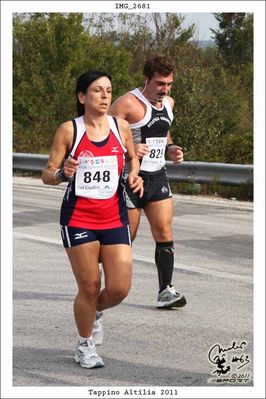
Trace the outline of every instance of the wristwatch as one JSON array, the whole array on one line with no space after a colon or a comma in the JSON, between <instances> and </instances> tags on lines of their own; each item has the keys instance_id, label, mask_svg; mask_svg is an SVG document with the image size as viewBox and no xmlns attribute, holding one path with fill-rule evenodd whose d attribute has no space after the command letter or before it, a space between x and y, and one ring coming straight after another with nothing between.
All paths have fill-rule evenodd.
<instances>
[{"instance_id":1,"label":"wristwatch","mask_svg":"<svg viewBox=\"0 0 266 399\"><path fill-rule=\"evenodd\" d=\"M62 182L66 182L70 181L70 177L69 179L66 175L65 177L64 171L64 168L63 167L59 170L58 175L58 179Z\"/></svg>"},{"instance_id":2,"label":"wristwatch","mask_svg":"<svg viewBox=\"0 0 266 399\"><path fill-rule=\"evenodd\" d=\"M175 146L175 144L173 143L169 143L171 144L167 144L166 147L168 149L170 148L168 147Z\"/></svg>"}]
</instances>

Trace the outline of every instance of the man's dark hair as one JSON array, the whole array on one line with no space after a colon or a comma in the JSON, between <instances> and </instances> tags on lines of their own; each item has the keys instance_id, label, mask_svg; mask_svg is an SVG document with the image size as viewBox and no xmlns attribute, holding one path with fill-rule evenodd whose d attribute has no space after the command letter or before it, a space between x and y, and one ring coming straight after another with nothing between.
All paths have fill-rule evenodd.
<instances>
[{"instance_id":1,"label":"man's dark hair","mask_svg":"<svg viewBox=\"0 0 266 399\"><path fill-rule=\"evenodd\" d=\"M83 104L81 104L78 98L78 93L81 92L85 94L86 94L87 90L91 83L98 79L102 77L107 77L110 81L112 80L111 76L107 73L103 71L97 70L90 70L79 76L79 77L76 84L76 88L77 104L76 104L78 116L84 115L85 110Z\"/></svg>"},{"instance_id":2,"label":"man's dark hair","mask_svg":"<svg viewBox=\"0 0 266 399\"><path fill-rule=\"evenodd\" d=\"M155 72L156 72L164 76L167 76L174 72L174 65L170 58L166 56L162 55L157 55L147 60L144 66L143 70L143 74L150 80L154 76Z\"/></svg>"}]
</instances>

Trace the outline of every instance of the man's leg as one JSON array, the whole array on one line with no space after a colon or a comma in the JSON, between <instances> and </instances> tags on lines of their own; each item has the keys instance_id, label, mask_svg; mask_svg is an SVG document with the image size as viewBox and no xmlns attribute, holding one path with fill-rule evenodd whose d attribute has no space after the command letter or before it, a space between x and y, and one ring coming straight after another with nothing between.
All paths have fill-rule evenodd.
<instances>
[{"instance_id":1,"label":"man's leg","mask_svg":"<svg viewBox=\"0 0 266 399\"><path fill-rule=\"evenodd\" d=\"M155 262L158 268L159 284L159 288L160 292L165 289L167 285L171 285L174 263L174 251L172 231L171 227L173 214L173 205L172 198L167 198L166 200L151 202L146 206L144 210L149 222L154 240L156 244L155 257Z\"/></svg>"},{"instance_id":2,"label":"man's leg","mask_svg":"<svg viewBox=\"0 0 266 399\"><path fill-rule=\"evenodd\" d=\"M144 210L150 225L153 237L156 243L155 256L155 262L158 270L159 288L159 292L157 305L164 308L171 307L181 307L185 305L186 301L184 296L175 291L171 284L174 266L174 248L172 230L173 206L172 198L168 198L164 200L151 202L146 206Z\"/></svg>"},{"instance_id":3,"label":"man's leg","mask_svg":"<svg viewBox=\"0 0 266 399\"><path fill-rule=\"evenodd\" d=\"M139 208L129 208L127 209L128 213L129 221L131 236L132 242L136 238L137 232L139 226L141 214L141 209Z\"/></svg>"}]
</instances>

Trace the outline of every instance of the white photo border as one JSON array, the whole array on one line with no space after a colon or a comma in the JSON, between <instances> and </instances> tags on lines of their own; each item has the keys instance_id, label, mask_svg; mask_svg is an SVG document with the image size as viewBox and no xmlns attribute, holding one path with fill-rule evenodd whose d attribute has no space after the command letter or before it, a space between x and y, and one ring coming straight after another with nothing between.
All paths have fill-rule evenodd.
<instances>
[{"instance_id":1,"label":"white photo border","mask_svg":"<svg viewBox=\"0 0 266 399\"><path fill-rule=\"evenodd\" d=\"M67 12L92 12L101 13L103 9L107 12L122 12L116 8L116 3L126 3L131 4L135 2L94 1L1 1L1 145L1 265L1 358L2 388L3 398L88 398L88 387L12 387L12 257L13 248L12 243L12 21L13 13L32 12L62 12L62 7ZM264 223L265 219L265 5L264 1L144 1L140 3L149 3L151 7L144 12L161 12L163 2L163 12L187 13L216 12L247 12L254 13L254 146L254 293L254 336L255 342L254 387L177 387L179 398L213 398L226 397L259 398L264 392L263 383L265 379L265 305L265 227ZM125 9L125 12L140 12L139 10ZM121 390L123 387L112 387L112 390ZM99 387L104 390L110 387ZM157 389L161 387L151 387Z\"/></svg>"}]
</instances>

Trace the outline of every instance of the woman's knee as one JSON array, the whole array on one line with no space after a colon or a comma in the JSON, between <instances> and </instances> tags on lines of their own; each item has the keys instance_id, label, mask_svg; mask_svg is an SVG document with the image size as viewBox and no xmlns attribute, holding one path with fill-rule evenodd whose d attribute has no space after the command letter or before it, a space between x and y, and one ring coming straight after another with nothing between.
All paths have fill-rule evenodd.
<instances>
[{"instance_id":1,"label":"woman's knee","mask_svg":"<svg viewBox=\"0 0 266 399\"><path fill-rule=\"evenodd\" d=\"M105 288L110 299L117 304L123 301L127 296L129 292L131 285L131 275L126 276L126 277L119 279L119 283L115 283L113 282L110 284L106 284Z\"/></svg>"},{"instance_id":2,"label":"woman's knee","mask_svg":"<svg viewBox=\"0 0 266 399\"><path fill-rule=\"evenodd\" d=\"M109 297L113 300L111 301L117 304L118 304L124 300L127 296L129 292L130 286L131 285L126 285L128 286L114 287L108 289L110 290L107 290Z\"/></svg>"},{"instance_id":3,"label":"woman's knee","mask_svg":"<svg viewBox=\"0 0 266 399\"><path fill-rule=\"evenodd\" d=\"M84 296L88 299L93 299L98 296L100 288L100 285L99 280L94 280L96 281L89 281L83 282L79 284L79 294Z\"/></svg>"}]
</instances>

